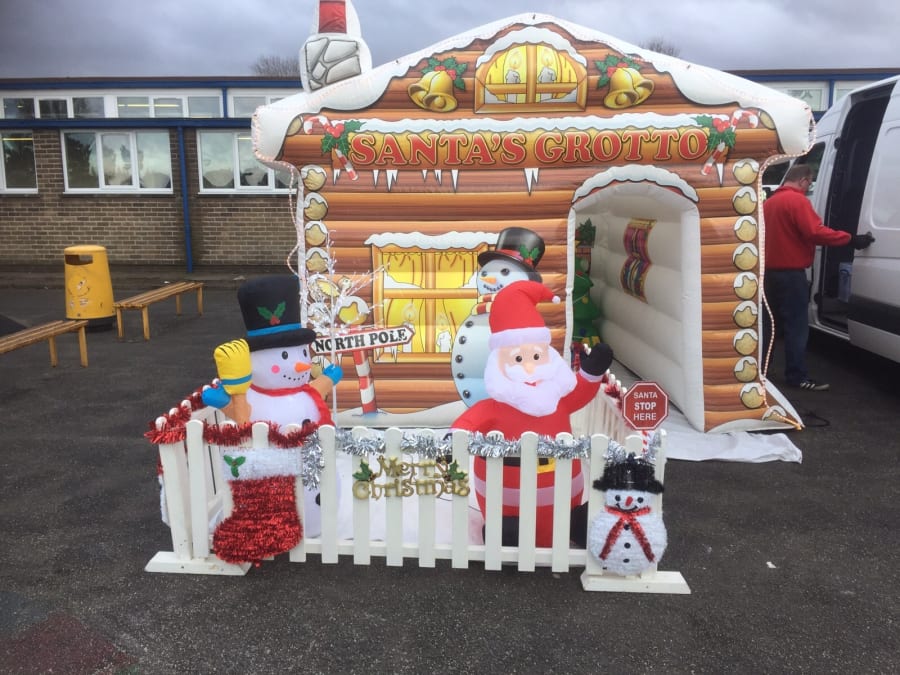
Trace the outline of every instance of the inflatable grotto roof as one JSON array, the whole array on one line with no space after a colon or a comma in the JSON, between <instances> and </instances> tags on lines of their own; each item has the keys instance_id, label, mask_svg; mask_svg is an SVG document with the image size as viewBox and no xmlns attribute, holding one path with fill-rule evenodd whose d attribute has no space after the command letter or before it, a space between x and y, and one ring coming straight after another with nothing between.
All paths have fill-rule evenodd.
<instances>
[{"instance_id":1,"label":"inflatable grotto roof","mask_svg":"<svg viewBox=\"0 0 900 675\"><path fill-rule=\"evenodd\" d=\"M366 319L375 327L407 326L415 332L410 342L375 350L373 376L379 409L414 415L416 423L445 427L466 403L451 374L449 343L477 304L477 254L496 245L499 232L515 225L541 236L547 248L536 266L545 283L567 302L541 308L558 349L568 351L573 339L572 289L576 273L590 277L590 301L601 309L595 325L620 362L643 379L658 382L694 428L710 432L800 427L802 423L789 401L765 378L761 350L761 279L764 267L760 178L767 163L808 150L814 118L806 104L756 83L632 45L591 29L539 14L523 14L474 29L374 69L349 2L347 20L327 22L320 13L300 56L308 90L258 109L252 121L257 159L272 167L299 171L301 197L297 207L298 269L302 277L326 272L353 286L373 314ZM338 388L339 405L358 406L363 382L350 376Z\"/></svg>"}]
</instances>

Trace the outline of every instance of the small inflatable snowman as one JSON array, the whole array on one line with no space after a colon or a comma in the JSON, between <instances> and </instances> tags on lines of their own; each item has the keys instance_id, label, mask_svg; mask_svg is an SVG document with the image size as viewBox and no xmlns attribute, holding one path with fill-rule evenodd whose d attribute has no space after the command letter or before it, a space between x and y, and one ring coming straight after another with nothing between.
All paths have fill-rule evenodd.
<instances>
[{"instance_id":1,"label":"small inflatable snowman","mask_svg":"<svg viewBox=\"0 0 900 675\"><path fill-rule=\"evenodd\" d=\"M478 257L479 271L476 278L476 286L479 298L474 309L458 328L451 352L451 364L454 381L461 400L468 406L488 397L484 384L484 371L490 351L488 344L490 336L489 315L492 299L501 289L516 281L525 280L542 281L542 277L535 269L545 250L544 240L531 230L519 227L510 227L500 232L495 249L481 253Z\"/></svg>"},{"instance_id":2,"label":"small inflatable snowman","mask_svg":"<svg viewBox=\"0 0 900 675\"><path fill-rule=\"evenodd\" d=\"M655 479L653 464L630 455L625 461L607 464L601 479L595 481L594 488L605 492L605 509L593 519L588 530L587 541L588 551L600 564L604 570L622 576L628 576L640 574L658 562L664 553L667 543L667 534L661 515L654 510L655 496L663 492L663 485Z\"/></svg>"}]
</instances>

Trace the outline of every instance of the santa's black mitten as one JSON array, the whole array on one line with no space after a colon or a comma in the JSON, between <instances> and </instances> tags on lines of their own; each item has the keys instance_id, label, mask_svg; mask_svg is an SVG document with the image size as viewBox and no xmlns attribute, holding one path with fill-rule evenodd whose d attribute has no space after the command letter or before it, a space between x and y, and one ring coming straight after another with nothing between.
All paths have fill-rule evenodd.
<instances>
[{"instance_id":1,"label":"santa's black mitten","mask_svg":"<svg viewBox=\"0 0 900 675\"><path fill-rule=\"evenodd\" d=\"M613 359L613 352L610 346L604 343L597 343L589 351L585 350L580 357L580 367L586 374L597 377L601 376L607 371L611 364Z\"/></svg>"}]
</instances>

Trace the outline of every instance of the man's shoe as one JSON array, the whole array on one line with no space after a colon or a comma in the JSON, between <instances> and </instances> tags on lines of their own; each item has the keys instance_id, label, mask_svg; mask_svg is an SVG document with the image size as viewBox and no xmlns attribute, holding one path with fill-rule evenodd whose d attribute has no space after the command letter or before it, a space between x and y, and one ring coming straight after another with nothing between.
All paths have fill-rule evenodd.
<instances>
[{"instance_id":1,"label":"man's shoe","mask_svg":"<svg viewBox=\"0 0 900 675\"><path fill-rule=\"evenodd\" d=\"M793 385L801 389L812 391L825 391L829 389L830 385L826 383L818 383L812 380L805 380L799 384Z\"/></svg>"}]
</instances>

